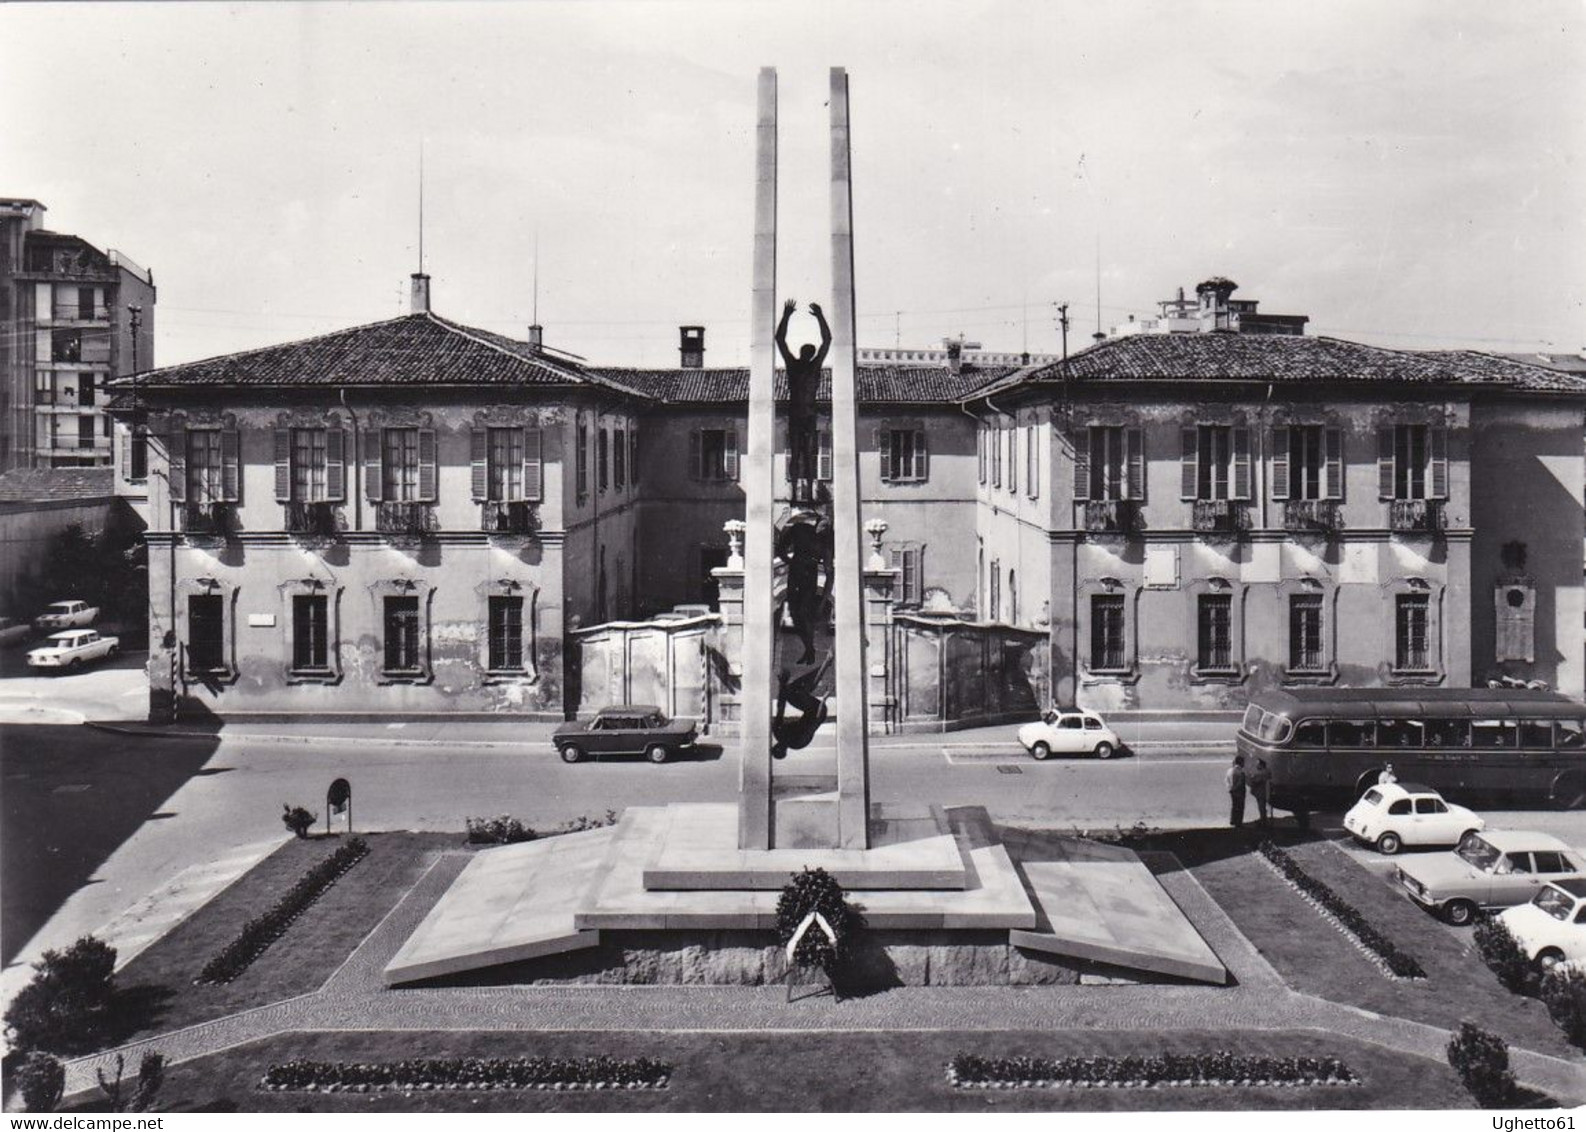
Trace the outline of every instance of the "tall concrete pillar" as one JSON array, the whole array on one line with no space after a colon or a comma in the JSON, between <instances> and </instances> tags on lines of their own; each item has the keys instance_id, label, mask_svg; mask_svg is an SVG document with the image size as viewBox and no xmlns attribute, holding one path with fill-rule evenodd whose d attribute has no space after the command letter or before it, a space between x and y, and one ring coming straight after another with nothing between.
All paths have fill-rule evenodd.
<instances>
[{"instance_id":1,"label":"tall concrete pillar","mask_svg":"<svg viewBox=\"0 0 1586 1132\"><path fill-rule=\"evenodd\" d=\"M832 344L828 356L831 373L833 472L835 667L838 699L837 739L839 848L868 849L869 816L868 751L868 676L863 582L865 565L860 508L856 382L855 299L852 222L851 162L848 79L844 68L830 69L832 296Z\"/></svg>"},{"instance_id":2,"label":"tall concrete pillar","mask_svg":"<svg viewBox=\"0 0 1586 1132\"><path fill-rule=\"evenodd\" d=\"M755 223L750 341L750 380L746 450L739 470L746 500L744 544L743 666L740 701L742 715L739 808L739 848L771 849L771 724L773 701L774 606L772 597L775 400L774 396L777 208L777 75L774 68L762 68L759 74L756 155Z\"/></svg>"}]
</instances>

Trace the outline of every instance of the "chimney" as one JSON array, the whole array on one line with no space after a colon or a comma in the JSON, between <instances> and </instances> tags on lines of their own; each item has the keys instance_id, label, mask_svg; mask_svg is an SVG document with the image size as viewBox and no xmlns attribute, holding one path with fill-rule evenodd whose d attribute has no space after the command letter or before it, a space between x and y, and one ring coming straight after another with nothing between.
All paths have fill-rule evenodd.
<instances>
[{"instance_id":1,"label":"chimney","mask_svg":"<svg viewBox=\"0 0 1586 1132\"><path fill-rule=\"evenodd\" d=\"M531 353L538 354L542 352L543 346L543 327L538 323L528 326L528 344Z\"/></svg>"},{"instance_id":2,"label":"chimney","mask_svg":"<svg viewBox=\"0 0 1586 1132\"><path fill-rule=\"evenodd\" d=\"M691 326L685 325L680 327L680 366L684 368L699 369L703 367L704 342L705 327L701 326Z\"/></svg>"},{"instance_id":3,"label":"chimney","mask_svg":"<svg viewBox=\"0 0 1586 1132\"><path fill-rule=\"evenodd\" d=\"M961 371L962 361L963 342L962 338L956 339L944 339L950 371L956 374Z\"/></svg>"},{"instance_id":4,"label":"chimney","mask_svg":"<svg viewBox=\"0 0 1586 1132\"><path fill-rule=\"evenodd\" d=\"M411 275L410 306L410 314L426 314L430 312L430 276L420 271Z\"/></svg>"}]
</instances>

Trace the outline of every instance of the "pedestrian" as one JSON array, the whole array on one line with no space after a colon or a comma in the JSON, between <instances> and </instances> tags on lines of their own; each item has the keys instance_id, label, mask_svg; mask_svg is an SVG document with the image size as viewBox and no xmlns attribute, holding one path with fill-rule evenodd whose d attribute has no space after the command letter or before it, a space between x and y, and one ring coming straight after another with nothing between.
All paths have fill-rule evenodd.
<instances>
[{"instance_id":1,"label":"pedestrian","mask_svg":"<svg viewBox=\"0 0 1586 1132\"><path fill-rule=\"evenodd\" d=\"M1244 766L1245 760L1243 754L1236 754L1225 775L1225 783L1230 796L1230 826L1237 829L1243 826L1247 778Z\"/></svg>"},{"instance_id":2,"label":"pedestrian","mask_svg":"<svg viewBox=\"0 0 1586 1132\"><path fill-rule=\"evenodd\" d=\"M1264 759L1258 756L1254 766L1247 775L1249 791L1255 800L1259 817L1259 825L1263 828L1269 828L1269 795L1271 775L1270 769Z\"/></svg>"},{"instance_id":3,"label":"pedestrian","mask_svg":"<svg viewBox=\"0 0 1586 1132\"><path fill-rule=\"evenodd\" d=\"M1392 763L1388 763L1380 773L1377 780L1379 785L1383 785L1396 783L1397 779L1392 767Z\"/></svg>"}]
</instances>

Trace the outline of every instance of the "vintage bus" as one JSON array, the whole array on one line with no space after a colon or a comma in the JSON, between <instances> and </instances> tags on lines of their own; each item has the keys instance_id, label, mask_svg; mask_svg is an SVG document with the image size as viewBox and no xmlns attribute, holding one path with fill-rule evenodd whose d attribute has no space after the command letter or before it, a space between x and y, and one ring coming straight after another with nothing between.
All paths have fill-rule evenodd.
<instances>
[{"instance_id":1,"label":"vintage bus","mask_svg":"<svg viewBox=\"0 0 1586 1132\"><path fill-rule=\"evenodd\" d=\"M1266 760L1271 770L1270 798L1275 807L1292 811L1304 823L1311 811L1353 802L1390 766L1397 779L1425 783L1454 800L1500 800L1570 809L1586 807L1586 706L1560 693L1514 689L1350 688L1281 689L1255 695L1247 708L1235 741L1249 766L1258 755Z\"/></svg>"}]
</instances>

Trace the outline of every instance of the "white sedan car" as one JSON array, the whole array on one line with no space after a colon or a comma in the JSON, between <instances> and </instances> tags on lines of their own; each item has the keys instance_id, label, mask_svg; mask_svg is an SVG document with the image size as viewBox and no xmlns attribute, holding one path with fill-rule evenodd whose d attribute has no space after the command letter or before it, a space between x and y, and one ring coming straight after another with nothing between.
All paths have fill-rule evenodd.
<instances>
[{"instance_id":1,"label":"white sedan car","mask_svg":"<svg viewBox=\"0 0 1586 1132\"><path fill-rule=\"evenodd\" d=\"M48 606L46 610L34 620L34 628L40 632L50 633L73 628L81 628L92 624L98 615L100 609L80 600L57 601Z\"/></svg>"},{"instance_id":2,"label":"white sedan car","mask_svg":"<svg viewBox=\"0 0 1586 1132\"><path fill-rule=\"evenodd\" d=\"M1433 788L1412 783L1392 782L1371 787L1345 815L1344 827L1352 836L1391 856L1405 846L1459 845L1466 833L1483 831L1486 822L1468 808L1445 802Z\"/></svg>"},{"instance_id":3,"label":"white sedan car","mask_svg":"<svg viewBox=\"0 0 1586 1132\"><path fill-rule=\"evenodd\" d=\"M1117 734L1096 713L1079 709L1049 710L1041 720L1020 726L1017 734L1019 742L1037 760L1044 760L1055 754L1069 755L1092 754L1101 759L1110 759L1122 744Z\"/></svg>"},{"instance_id":4,"label":"white sedan car","mask_svg":"<svg viewBox=\"0 0 1586 1132\"><path fill-rule=\"evenodd\" d=\"M1561 962L1586 963L1586 878L1557 879L1543 886L1528 903L1515 906L1500 913L1498 920L1513 934L1527 954L1544 971Z\"/></svg>"},{"instance_id":5,"label":"white sedan car","mask_svg":"<svg viewBox=\"0 0 1586 1132\"><path fill-rule=\"evenodd\" d=\"M77 629L52 634L43 646L30 650L27 655L28 665L38 668L75 669L92 660L116 656L120 650L118 637L101 635L93 629Z\"/></svg>"}]
</instances>

